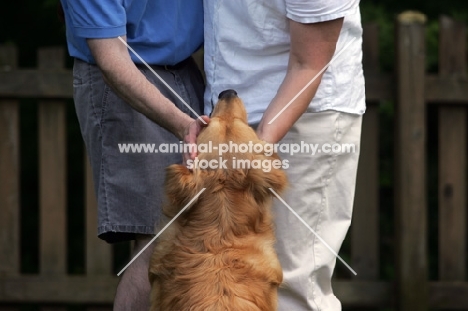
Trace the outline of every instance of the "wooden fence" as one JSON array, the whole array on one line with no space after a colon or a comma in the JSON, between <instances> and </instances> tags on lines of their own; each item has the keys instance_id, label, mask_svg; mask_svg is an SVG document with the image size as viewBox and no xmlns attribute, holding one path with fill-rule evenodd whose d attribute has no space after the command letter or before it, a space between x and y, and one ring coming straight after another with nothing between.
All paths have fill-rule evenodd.
<instances>
[{"instance_id":1,"label":"wooden fence","mask_svg":"<svg viewBox=\"0 0 468 311\"><path fill-rule=\"evenodd\" d=\"M364 62L368 108L363 121L361 154L353 223L350 231L351 243L350 264L359 274L349 279L334 279L334 290L345 307L398 309L413 311L435 309L468 310L468 283L466 277L467 262L466 163L466 131L468 95L468 80L466 76L466 31L464 26L446 17L440 17L439 72L436 76L425 72L425 26L421 15L401 14L396 21L395 51L396 57L394 75L379 74L378 29L376 25L365 25ZM66 105L64 99L72 98L72 78L70 70L64 69L64 49L48 48L39 50L37 70L18 69L16 48L9 46L0 47L0 310L17 310L24 303L41 305L41 310L65 310L67 304L80 304L88 306L86 310L109 309L118 279L111 271L112 252L110 247L96 238L96 208L89 165L85 166L84 188L86 273L82 275L67 275L66 207L67 189L66 150L68 144L81 142L66 142ZM20 102L22 98L38 98L39 212L39 274L21 274L20 267L20 219L20 201L29 194L20 192ZM395 253L392 260L396 273L394 281L382 280L380 276L379 177L379 131L383 130L379 124L379 102L392 99L396 104L394 125L395 197ZM427 192L426 146L438 140L438 215L428 215ZM428 233L438 231L438 276L436 281L428 281ZM429 105L438 105L438 137L427 137L426 114ZM428 217L437 217L437 228L429 227Z\"/></svg>"}]
</instances>

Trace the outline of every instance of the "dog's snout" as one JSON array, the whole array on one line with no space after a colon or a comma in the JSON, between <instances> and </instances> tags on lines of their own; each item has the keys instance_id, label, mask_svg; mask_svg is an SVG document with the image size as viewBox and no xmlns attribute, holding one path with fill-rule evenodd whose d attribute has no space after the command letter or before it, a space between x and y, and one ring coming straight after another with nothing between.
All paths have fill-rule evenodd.
<instances>
[{"instance_id":1,"label":"dog's snout","mask_svg":"<svg viewBox=\"0 0 468 311\"><path fill-rule=\"evenodd\" d=\"M237 97L237 93L236 91L232 89L228 89L223 91L219 94L218 99L226 99L228 98Z\"/></svg>"}]
</instances>

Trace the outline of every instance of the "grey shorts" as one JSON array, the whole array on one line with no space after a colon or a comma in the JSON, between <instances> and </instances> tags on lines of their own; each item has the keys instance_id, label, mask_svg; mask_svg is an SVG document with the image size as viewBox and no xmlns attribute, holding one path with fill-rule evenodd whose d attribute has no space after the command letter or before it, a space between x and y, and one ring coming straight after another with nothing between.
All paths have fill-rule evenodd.
<instances>
[{"instance_id":1,"label":"grey shorts","mask_svg":"<svg viewBox=\"0 0 468 311\"><path fill-rule=\"evenodd\" d=\"M134 239L136 234L154 234L154 228L160 222L165 169L168 165L181 162L182 156L176 153L121 153L118 144L124 143L147 144L179 143L178 139L171 133L156 124L137 111L117 96L103 80L100 70L96 66L75 59L73 71L74 97L75 107L81 130L93 171L93 177L98 203L98 237L111 243ZM153 69L200 115L203 110L203 96L204 86L203 79L193 60L189 59L176 67L166 68L154 65ZM191 116L195 117L185 105L148 69L140 66L140 71L168 98L180 109Z\"/></svg>"}]
</instances>

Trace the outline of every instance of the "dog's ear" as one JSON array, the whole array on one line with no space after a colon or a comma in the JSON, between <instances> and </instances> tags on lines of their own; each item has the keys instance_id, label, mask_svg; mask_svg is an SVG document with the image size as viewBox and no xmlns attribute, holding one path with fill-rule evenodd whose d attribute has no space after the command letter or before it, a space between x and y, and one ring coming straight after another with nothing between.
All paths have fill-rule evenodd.
<instances>
[{"instance_id":1,"label":"dog's ear","mask_svg":"<svg viewBox=\"0 0 468 311\"><path fill-rule=\"evenodd\" d=\"M254 194L256 201L260 203L264 201L267 198L273 195L269 188L272 188L276 193L281 194L286 188L288 184L287 178L285 172L280 169L273 169L267 172L261 169L250 169L247 176L251 189Z\"/></svg>"},{"instance_id":2,"label":"dog's ear","mask_svg":"<svg viewBox=\"0 0 468 311\"><path fill-rule=\"evenodd\" d=\"M173 164L166 168L165 188L166 200L163 209L165 215L169 217L174 217L197 193L196 185L193 176L193 172L183 165Z\"/></svg>"}]
</instances>

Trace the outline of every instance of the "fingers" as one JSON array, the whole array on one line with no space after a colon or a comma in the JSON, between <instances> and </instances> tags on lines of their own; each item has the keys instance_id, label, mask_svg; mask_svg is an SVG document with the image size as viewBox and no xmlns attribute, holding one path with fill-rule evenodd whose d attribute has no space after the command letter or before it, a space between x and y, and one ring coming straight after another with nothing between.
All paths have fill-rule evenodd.
<instances>
[{"instance_id":1,"label":"fingers","mask_svg":"<svg viewBox=\"0 0 468 311\"><path fill-rule=\"evenodd\" d=\"M184 144L195 145L197 140L197 138L201 131L205 127L209 125L210 119L207 115L203 115L193 121L188 127L185 132L184 139ZM186 164L188 160L192 159L192 160L196 158L197 154L196 148L188 148L188 152L184 152L183 157L184 164Z\"/></svg>"},{"instance_id":2,"label":"fingers","mask_svg":"<svg viewBox=\"0 0 468 311\"><path fill-rule=\"evenodd\" d=\"M200 116L195 120L198 122L200 122L201 126L204 127L208 126L209 121L210 123L210 118L208 116L204 115Z\"/></svg>"}]
</instances>

